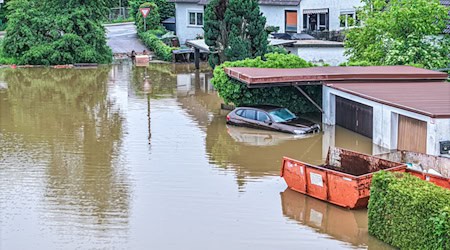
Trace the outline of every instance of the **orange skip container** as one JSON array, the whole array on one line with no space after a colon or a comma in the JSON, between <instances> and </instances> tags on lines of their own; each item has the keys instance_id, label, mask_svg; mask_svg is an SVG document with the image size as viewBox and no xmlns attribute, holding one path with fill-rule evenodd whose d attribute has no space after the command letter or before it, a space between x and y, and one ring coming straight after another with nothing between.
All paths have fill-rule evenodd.
<instances>
[{"instance_id":1,"label":"orange skip container","mask_svg":"<svg viewBox=\"0 0 450 250\"><path fill-rule=\"evenodd\" d=\"M370 186L373 173L382 170L390 171L405 172L406 168L406 164L386 160L375 157L339 148L330 148L328 154L325 164L319 166L313 165L289 158L285 157L283 159L281 173L289 188L299 192L334 204L340 206L352 209L367 207L370 194Z\"/></svg>"}]
</instances>

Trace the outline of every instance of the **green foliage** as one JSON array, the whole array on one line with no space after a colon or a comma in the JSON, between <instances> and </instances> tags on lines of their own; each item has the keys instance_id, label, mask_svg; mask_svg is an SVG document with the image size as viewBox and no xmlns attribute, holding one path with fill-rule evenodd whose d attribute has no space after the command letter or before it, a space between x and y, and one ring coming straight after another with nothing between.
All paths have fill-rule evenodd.
<instances>
[{"instance_id":1,"label":"green foliage","mask_svg":"<svg viewBox=\"0 0 450 250\"><path fill-rule=\"evenodd\" d=\"M257 0L212 0L207 6L205 12L205 20L204 24L205 38L206 43L214 53L209 56L209 64L213 67L227 61L232 61L241 60L247 58L254 58L258 56L262 56L266 53L268 41L267 40L267 34L264 29L266 20L260 11Z\"/></svg>"},{"instance_id":2,"label":"green foliage","mask_svg":"<svg viewBox=\"0 0 450 250\"><path fill-rule=\"evenodd\" d=\"M278 46L268 45L267 48L267 53L272 53L285 54L289 54L289 51L287 50L282 46Z\"/></svg>"},{"instance_id":3,"label":"green foliage","mask_svg":"<svg viewBox=\"0 0 450 250\"><path fill-rule=\"evenodd\" d=\"M364 23L363 27L354 28L348 31L345 43L346 55L350 56L350 62L366 61L372 65L419 65L426 68L446 68L450 62L449 54L450 52L450 39L449 35L442 35L442 32L447 25L449 9L440 4L439 0L362 0L365 4L359 12L358 16Z\"/></svg>"},{"instance_id":4,"label":"green foliage","mask_svg":"<svg viewBox=\"0 0 450 250\"><path fill-rule=\"evenodd\" d=\"M277 33L280 29L280 27L278 26L267 26L266 28L265 26L265 30L268 34L273 33Z\"/></svg>"},{"instance_id":5,"label":"green foliage","mask_svg":"<svg viewBox=\"0 0 450 250\"><path fill-rule=\"evenodd\" d=\"M148 30L152 30L157 28L160 24L160 19L159 10L158 6L154 3L150 2L146 2L141 5L140 8L150 8L150 12L145 20L146 22L146 29ZM140 12L137 16L136 14L135 22L138 32L143 32L144 30L144 19L141 13Z\"/></svg>"},{"instance_id":6,"label":"green foliage","mask_svg":"<svg viewBox=\"0 0 450 250\"><path fill-rule=\"evenodd\" d=\"M16 60L13 58L5 56L4 52L3 51L3 40L0 40L0 65L8 65L17 64L17 60Z\"/></svg>"},{"instance_id":7,"label":"green foliage","mask_svg":"<svg viewBox=\"0 0 450 250\"><path fill-rule=\"evenodd\" d=\"M226 67L246 67L269 68L302 68L315 66L311 63L307 62L295 55L289 54L283 54L273 53L265 55L266 60L259 58L230 62L226 62L218 66L214 70L214 76L211 82L219 93L226 103L232 103L237 106L249 104L269 104L283 106L288 108L294 112L299 113L313 112L318 110L293 87L284 87L262 88L250 89L244 84L228 77L223 69ZM321 102L321 86L308 86L303 89L317 102Z\"/></svg>"},{"instance_id":8,"label":"green foliage","mask_svg":"<svg viewBox=\"0 0 450 250\"><path fill-rule=\"evenodd\" d=\"M130 13L131 16L135 17L138 15L140 15L139 10L140 6L144 3L149 2L151 2L157 5L159 10L159 13L161 21L163 21L168 18L170 17L174 17L175 15L175 4L166 0L130 0L128 4L129 4L131 10Z\"/></svg>"},{"instance_id":9,"label":"green foliage","mask_svg":"<svg viewBox=\"0 0 450 250\"><path fill-rule=\"evenodd\" d=\"M160 58L165 61L172 61L172 51L178 48L171 47L167 45L156 36L160 32L157 30L155 31L151 31L143 32L139 33L139 36L145 45L154 52Z\"/></svg>"},{"instance_id":10,"label":"green foliage","mask_svg":"<svg viewBox=\"0 0 450 250\"><path fill-rule=\"evenodd\" d=\"M371 187L371 195L369 203L369 233L385 242L397 247L404 249L450 249L450 191L407 174L397 173L391 173L382 171L374 174Z\"/></svg>"},{"instance_id":11,"label":"green foliage","mask_svg":"<svg viewBox=\"0 0 450 250\"><path fill-rule=\"evenodd\" d=\"M112 53L106 42L106 38L105 31L101 23L107 10L105 3L103 0L85 2L81 0L59 1L46 0L42 1L18 0L10 0L7 6L9 12L8 16L9 20L7 30L7 34L3 41L2 45L5 56L16 59L21 64L56 64L79 63L85 62L94 63L109 63L112 59Z\"/></svg>"}]
</instances>

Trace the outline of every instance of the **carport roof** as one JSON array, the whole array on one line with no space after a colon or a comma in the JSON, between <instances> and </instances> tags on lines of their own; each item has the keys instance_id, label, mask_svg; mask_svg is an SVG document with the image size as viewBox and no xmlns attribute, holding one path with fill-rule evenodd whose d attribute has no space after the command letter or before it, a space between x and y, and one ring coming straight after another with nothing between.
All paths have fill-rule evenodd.
<instances>
[{"instance_id":1,"label":"carport roof","mask_svg":"<svg viewBox=\"0 0 450 250\"><path fill-rule=\"evenodd\" d=\"M424 80L429 81L434 80L438 80L442 81L447 79L447 74L439 72L408 66L369 66L367 67L322 67L302 68L288 69L232 67L223 69L229 76L247 84L250 88L255 87L288 86L297 84L304 85L312 82L319 83L323 81L347 81L370 80L382 81L392 80L396 81L415 80Z\"/></svg>"},{"instance_id":2,"label":"carport roof","mask_svg":"<svg viewBox=\"0 0 450 250\"><path fill-rule=\"evenodd\" d=\"M450 118L450 83L444 82L364 82L354 82L350 83L336 82L326 82L324 85L344 92L370 100L387 105L406 110L434 118Z\"/></svg>"}]
</instances>

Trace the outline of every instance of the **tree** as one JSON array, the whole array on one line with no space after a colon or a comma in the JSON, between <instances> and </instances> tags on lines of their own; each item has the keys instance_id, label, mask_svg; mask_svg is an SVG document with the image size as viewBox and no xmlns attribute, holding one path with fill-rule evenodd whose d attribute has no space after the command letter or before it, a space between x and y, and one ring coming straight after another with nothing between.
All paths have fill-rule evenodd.
<instances>
[{"instance_id":1,"label":"tree","mask_svg":"<svg viewBox=\"0 0 450 250\"><path fill-rule=\"evenodd\" d=\"M362 0L365 4L358 13L358 16L361 20L364 26L348 30L345 43L346 53L350 58L350 63L354 64L385 65L414 65L427 68L446 68L450 62L449 56L450 48L450 40L449 35L443 35L442 32L445 28L448 21L448 13L449 9L440 4L439 0Z\"/></svg>"},{"instance_id":2,"label":"tree","mask_svg":"<svg viewBox=\"0 0 450 250\"><path fill-rule=\"evenodd\" d=\"M175 15L175 4L167 1L168 0L129 0L128 4L130 5L131 11L130 15L136 18L137 20L137 15L139 15L139 9L142 4L150 2L156 4L158 7L161 20L162 21L163 21L170 17L174 17Z\"/></svg>"},{"instance_id":3,"label":"tree","mask_svg":"<svg viewBox=\"0 0 450 250\"><path fill-rule=\"evenodd\" d=\"M150 10L149 14L148 14L147 18L145 18L146 25L146 29L149 30L153 30L160 26L160 17L159 10L158 6L154 3L150 2L147 2L142 4L139 8L149 8ZM135 23L137 27L138 32L143 32L144 30L144 19L141 13L137 13L135 20Z\"/></svg>"},{"instance_id":4,"label":"tree","mask_svg":"<svg viewBox=\"0 0 450 250\"><path fill-rule=\"evenodd\" d=\"M247 58L254 58L258 56L262 56L266 53L268 41L267 40L267 34L264 29L267 21L260 11L257 0L213 0L206 6L204 27L205 35L205 41L213 53L209 56L209 61L212 67L220 64L226 61L230 61L241 60Z\"/></svg>"},{"instance_id":5,"label":"tree","mask_svg":"<svg viewBox=\"0 0 450 250\"><path fill-rule=\"evenodd\" d=\"M112 53L106 42L106 37L104 28L101 23L107 12L107 8L106 1L100 0L94 1L72 0L65 1L45 0L40 1L20 0L10 0L7 5L9 22L7 28L7 34L2 44L4 53L6 56L14 58L21 64L66 64L86 62L89 63L109 63L112 59Z\"/></svg>"}]
</instances>

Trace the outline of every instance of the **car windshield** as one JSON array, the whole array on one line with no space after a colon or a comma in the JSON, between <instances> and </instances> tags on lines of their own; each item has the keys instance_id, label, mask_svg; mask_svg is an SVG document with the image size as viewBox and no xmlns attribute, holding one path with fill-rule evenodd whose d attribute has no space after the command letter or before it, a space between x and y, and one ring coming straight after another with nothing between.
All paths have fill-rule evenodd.
<instances>
[{"instance_id":1,"label":"car windshield","mask_svg":"<svg viewBox=\"0 0 450 250\"><path fill-rule=\"evenodd\" d=\"M292 120L296 118L295 114L292 113L292 112L285 108L281 108L269 112L270 115L275 122L284 122Z\"/></svg>"}]
</instances>

